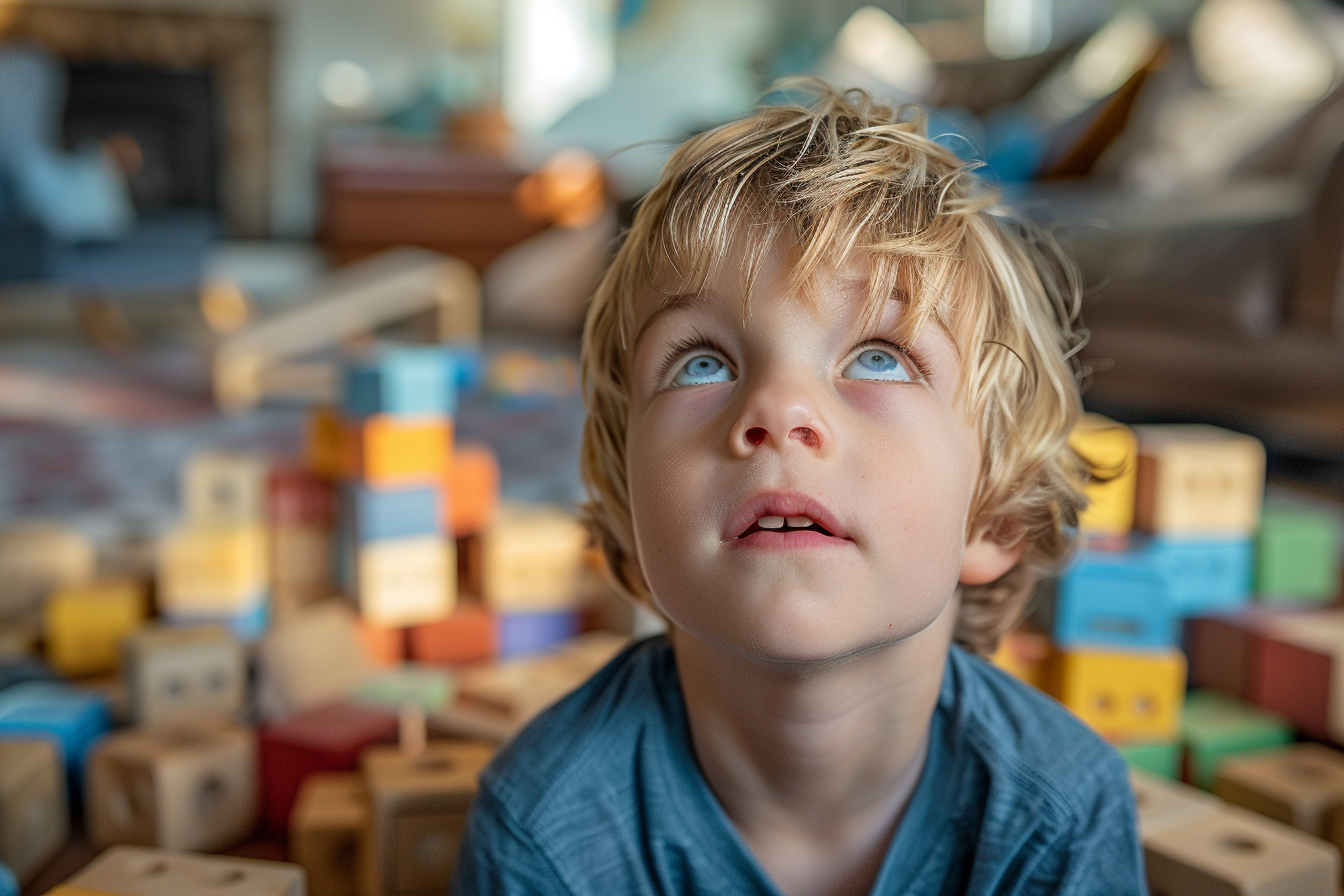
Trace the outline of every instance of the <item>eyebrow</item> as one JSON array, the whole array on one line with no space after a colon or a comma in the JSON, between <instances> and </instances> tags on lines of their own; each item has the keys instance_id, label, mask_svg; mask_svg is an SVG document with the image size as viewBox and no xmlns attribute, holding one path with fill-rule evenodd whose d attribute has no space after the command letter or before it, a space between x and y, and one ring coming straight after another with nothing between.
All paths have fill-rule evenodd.
<instances>
[{"instance_id":1,"label":"eyebrow","mask_svg":"<svg viewBox=\"0 0 1344 896\"><path fill-rule=\"evenodd\" d=\"M655 322L667 313L701 304L707 301L721 299L720 295L712 289L706 289L693 293L681 293L665 297L660 307L656 310L645 320L637 334L631 348L630 354L631 358L638 352L640 345Z\"/></svg>"}]
</instances>

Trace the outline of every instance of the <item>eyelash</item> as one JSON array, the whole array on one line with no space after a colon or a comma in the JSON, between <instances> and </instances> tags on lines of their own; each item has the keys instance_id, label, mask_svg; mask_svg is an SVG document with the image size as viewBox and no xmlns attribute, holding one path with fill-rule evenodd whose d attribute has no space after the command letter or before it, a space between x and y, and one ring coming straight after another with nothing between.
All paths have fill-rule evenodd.
<instances>
[{"instance_id":1,"label":"eyelash","mask_svg":"<svg viewBox=\"0 0 1344 896\"><path fill-rule=\"evenodd\" d=\"M657 371L656 380L660 383L664 382L676 363L687 353L694 350L707 350L718 354L724 358L726 363L727 355L711 338L697 332L680 340L672 345ZM885 339L873 338L865 341L851 351L851 355L870 347L879 347L905 357L915 369L910 372L914 381L927 381L931 379L927 372L927 367L922 358L913 349Z\"/></svg>"}]
</instances>

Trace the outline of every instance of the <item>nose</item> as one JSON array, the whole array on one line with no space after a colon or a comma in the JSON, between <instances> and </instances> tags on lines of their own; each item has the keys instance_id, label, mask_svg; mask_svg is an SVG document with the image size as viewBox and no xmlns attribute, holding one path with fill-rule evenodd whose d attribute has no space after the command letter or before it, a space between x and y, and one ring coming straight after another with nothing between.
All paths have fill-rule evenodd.
<instances>
[{"instance_id":1,"label":"nose","mask_svg":"<svg viewBox=\"0 0 1344 896\"><path fill-rule=\"evenodd\" d=\"M832 445L831 433L819 411L818 396L804 384L795 380L773 379L751 390L731 431L730 447L734 455L745 459L767 446L779 452L802 448L819 456L829 455Z\"/></svg>"}]
</instances>

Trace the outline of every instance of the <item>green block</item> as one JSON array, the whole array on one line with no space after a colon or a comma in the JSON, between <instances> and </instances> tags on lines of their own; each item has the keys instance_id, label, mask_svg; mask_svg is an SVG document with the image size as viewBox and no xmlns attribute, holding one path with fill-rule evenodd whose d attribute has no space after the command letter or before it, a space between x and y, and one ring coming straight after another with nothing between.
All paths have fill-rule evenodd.
<instances>
[{"instance_id":1,"label":"green block","mask_svg":"<svg viewBox=\"0 0 1344 896\"><path fill-rule=\"evenodd\" d=\"M1189 765L1190 782L1206 790L1212 790L1218 763L1228 757L1246 752L1282 746L1294 742L1294 730L1280 717L1264 712L1226 695L1209 690L1197 690L1189 693L1183 710L1181 724L1181 741L1186 747Z\"/></svg>"},{"instance_id":2,"label":"green block","mask_svg":"<svg viewBox=\"0 0 1344 896\"><path fill-rule=\"evenodd\" d=\"M431 714L442 709L454 698L456 681L450 673L442 669L405 665L396 669L374 673L360 682L353 695L357 701L376 704L397 709L408 706L418 707Z\"/></svg>"},{"instance_id":3,"label":"green block","mask_svg":"<svg viewBox=\"0 0 1344 896\"><path fill-rule=\"evenodd\" d=\"M1287 499L1277 498L1267 502L1262 515L1261 528L1257 541L1257 591L1262 601L1329 602L1336 596L1340 583L1341 524L1338 518L1326 511Z\"/></svg>"},{"instance_id":4,"label":"green block","mask_svg":"<svg viewBox=\"0 0 1344 896\"><path fill-rule=\"evenodd\" d=\"M1142 770L1174 780L1180 780L1181 743L1177 742L1170 743L1138 743L1118 745L1117 750L1132 769Z\"/></svg>"}]
</instances>

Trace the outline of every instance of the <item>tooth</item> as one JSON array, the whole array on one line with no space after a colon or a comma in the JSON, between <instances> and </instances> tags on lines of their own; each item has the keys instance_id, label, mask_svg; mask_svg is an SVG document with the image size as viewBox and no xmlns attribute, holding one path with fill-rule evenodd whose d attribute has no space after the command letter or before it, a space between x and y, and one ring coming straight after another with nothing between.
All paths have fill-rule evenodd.
<instances>
[{"instance_id":1,"label":"tooth","mask_svg":"<svg viewBox=\"0 0 1344 896\"><path fill-rule=\"evenodd\" d=\"M791 516L787 518L787 523L790 527L797 528L806 528L813 524L811 518L804 516Z\"/></svg>"},{"instance_id":2,"label":"tooth","mask_svg":"<svg viewBox=\"0 0 1344 896\"><path fill-rule=\"evenodd\" d=\"M759 519L757 523L761 528L768 529L777 529L782 528L785 524L785 519L781 516L767 516Z\"/></svg>"}]
</instances>

